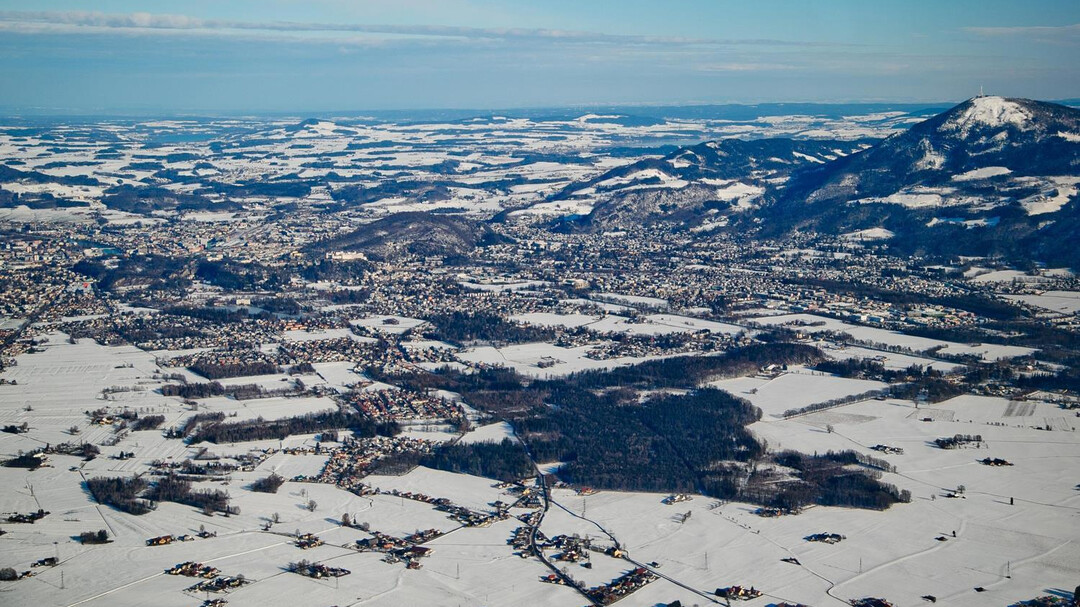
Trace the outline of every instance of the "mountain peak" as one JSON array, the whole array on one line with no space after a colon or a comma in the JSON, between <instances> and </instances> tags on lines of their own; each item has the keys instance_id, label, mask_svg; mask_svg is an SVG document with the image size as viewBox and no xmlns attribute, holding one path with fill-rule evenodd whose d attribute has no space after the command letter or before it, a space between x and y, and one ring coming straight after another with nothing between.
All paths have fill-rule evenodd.
<instances>
[{"instance_id":1,"label":"mountain peak","mask_svg":"<svg viewBox=\"0 0 1080 607\"><path fill-rule=\"evenodd\" d=\"M1013 99L996 96L979 96L971 99L959 105L948 119L942 126L942 130L959 131L961 135L966 136L973 128L998 128L1011 126L1022 131L1030 128L1034 115L1023 100Z\"/></svg>"}]
</instances>

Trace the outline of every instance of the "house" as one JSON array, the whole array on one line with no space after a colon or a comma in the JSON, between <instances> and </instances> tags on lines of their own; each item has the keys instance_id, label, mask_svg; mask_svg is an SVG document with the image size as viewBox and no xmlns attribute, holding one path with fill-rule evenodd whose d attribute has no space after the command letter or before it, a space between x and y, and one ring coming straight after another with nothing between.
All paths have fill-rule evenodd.
<instances>
[{"instance_id":1,"label":"house","mask_svg":"<svg viewBox=\"0 0 1080 607\"><path fill-rule=\"evenodd\" d=\"M146 546L158 546L170 544L176 539L171 535L167 535L153 538L146 540Z\"/></svg>"}]
</instances>

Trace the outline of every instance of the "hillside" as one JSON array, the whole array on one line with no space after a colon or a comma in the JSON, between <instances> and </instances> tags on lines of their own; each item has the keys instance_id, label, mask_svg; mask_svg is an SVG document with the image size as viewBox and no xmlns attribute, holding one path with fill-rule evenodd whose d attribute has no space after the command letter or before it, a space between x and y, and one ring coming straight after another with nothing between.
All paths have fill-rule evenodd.
<instances>
[{"instance_id":1,"label":"hillside","mask_svg":"<svg viewBox=\"0 0 1080 607\"><path fill-rule=\"evenodd\" d=\"M858 153L799 172L773 194L774 200L762 213L766 234L777 234L796 229L810 229L838 235L873 229L901 251L912 253L994 255L1080 266L1080 256L1065 243L1076 235L1080 209L1077 204L1077 185L1080 181L1080 109L1030 100L978 96Z\"/></svg>"},{"instance_id":2,"label":"hillside","mask_svg":"<svg viewBox=\"0 0 1080 607\"><path fill-rule=\"evenodd\" d=\"M661 158L648 158L607 172L587 181L572 184L553 197L554 200L593 199L597 202L582 223L594 229L612 229L664 221L697 225L708 218L756 208L764 199L765 194L799 168L831 162L870 145L869 141L805 140L770 138L753 140L728 139L703 143L679 149Z\"/></svg>"},{"instance_id":3,"label":"hillside","mask_svg":"<svg viewBox=\"0 0 1080 607\"><path fill-rule=\"evenodd\" d=\"M407 212L392 215L375 221L346 234L313 244L310 250L320 253L339 251L361 252L370 257L380 259L391 259L402 255L439 256L464 255L483 244L498 238L485 224L461 218L421 212Z\"/></svg>"}]
</instances>

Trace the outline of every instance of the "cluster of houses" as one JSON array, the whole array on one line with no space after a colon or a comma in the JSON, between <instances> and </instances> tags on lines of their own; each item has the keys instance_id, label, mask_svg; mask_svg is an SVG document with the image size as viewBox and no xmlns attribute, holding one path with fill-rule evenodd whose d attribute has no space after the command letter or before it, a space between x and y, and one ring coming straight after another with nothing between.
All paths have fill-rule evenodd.
<instances>
[{"instance_id":1,"label":"cluster of houses","mask_svg":"<svg viewBox=\"0 0 1080 607\"><path fill-rule=\"evenodd\" d=\"M542 519L543 511L540 509L530 511L521 513L516 516L517 519L531 527L536 527Z\"/></svg>"},{"instance_id":2,"label":"cluster of houses","mask_svg":"<svg viewBox=\"0 0 1080 607\"><path fill-rule=\"evenodd\" d=\"M507 540L507 544L520 551L518 554L523 558L528 557L531 553L532 537L534 526L522 526L516 528L509 539ZM538 542L545 541L545 536L537 529L536 534Z\"/></svg>"},{"instance_id":3,"label":"cluster of houses","mask_svg":"<svg viewBox=\"0 0 1080 607\"><path fill-rule=\"evenodd\" d=\"M357 550L379 552L384 554L383 561L389 563L405 562L407 569L421 569L420 559L431 556L432 549L418 544L438 537L442 534L435 529L415 533L406 538L398 538L376 531L370 532L373 537L357 540Z\"/></svg>"},{"instance_id":4,"label":"cluster of houses","mask_svg":"<svg viewBox=\"0 0 1080 607\"><path fill-rule=\"evenodd\" d=\"M300 548L305 550L323 545L325 543L318 537L311 533L307 533L298 536L295 541L295 545Z\"/></svg>"},{"instance_id":5,"label":"cluster of houses","mask_svg":"<svg viewBox=\"0 0 1080 607\"><path fill-rule=\"evenodd\" d=\"M378 460L393 456L414 453L429 453L433 448L433 442L425 440L402 437L379 437L368 438L350 438L345 440L340 447L329 450L330 457L320 473L314 477L299 475L291 480L302 482L314 482L332 484L358 495L369 495L375 491L361 481L369 474L370 466Z\"/></svg>"},{"instance_id":6,"label":"cluster of houses","mask_svg":"<svg viewBox=\"0 0 1080 607\"><path fill-rule=\"evenodd\" d=\"M463 410L459 404L444 398L439 398L405 390L378 390L380 391L351 392L344 396L345 401L370 417L379 420L436 420L461 419L465 417Z\"/></svg>"},{"instance_id":7,"label":"cluster of houses","mask_svg":"<svg viewBox=\"0 0 1080 607\"><path fill-rule=\"evenodd\" d=\"M1004 466L1013 466L1013 463L1003 459L997 458L992 458L988 457L978 461L985 465L997 467Z\"/></svg>"},{"instance_id":8,"label":"cluster of houses","mask_svg":"<svg viewBox=\"0 0 1080 607\"><path fill-rule=\"evenodd\" d=\"M510 515L504 510L493 513L479 512L460 506L451 503L438 505L435 509L447 512L451 518L466 527L486 527L497 521L504 520Z\"/></svg>"},{"instance_id":9,"label":"cluster of houses","mask_svg":"<svg viewBox=\"0 0 1080 607\"><path fill-rule=\"evenodd\" d=\"M593 549L590 539L577 536L558 535L543 544L544 547L550 546L561 551L553 557L555 560L564 562L575 563L584 560L589 560L590 556L589 551Z\"/></svg>"},{"instance_id":10,"label":"cluster of houses","mask_svg":"<svg viewBox=\"0 0 1080 607\"><path fill-rule=\"evenodd\" d=\"M341 577L352 573L348 570L343 568L330 567L322 564L302 562L290 568L295 573L316 579L331 577Z\"/></svg>"},{"instance_id":11,"label":"cluster of houses","mask_svg":"<svg viewBox=\"0 0 1080 607\"><path fill-rule=\"evenodd\" d=\"M236 576L223 576L205 580L194 585L186 590L192 592L223 592L229 590L238 588L250 582L241 575Z\"/></svg>"},{"instance_id":12,"label":"cluster of houses","mask_svg":"<svg viewBox=\"0 0 1080 607\"><path fill-rule=\"evenodd\" d=\"M394 490L387 492L388 495L421 502L435 506L436 510L447 512L450 518L467 527L485 527L497 521L507 519L509 515L505 508L500 508L494 513L476 511L455 504L447 498L439 498L416 492Z\"/></svg>"},{"instance_id":13,"label":"cluster of houses","mask_svg":"<svg viewBox=\"0 0 1080 607\"><path fill-rule=\"evenodd\" d=\"M662 502L667 505L671 505L684 502L689 501L693 499L692 495L683 493L671 495L663 499Z\"/></svg>"},{"instance_id":14,"label":"cluster of houses","mask_svg":"<svg viewBox=\"0 0 1080 607\"><path fill-rule=\"evenodd\" d=\"M763 593L752 586L749 588L737 585L733 585L725 588L717 588L715 592L716 595L723 598L739 600L750 600L760 597Z\"/></svg>"},{"instance_id":15,"label":"cluster of houses","mask_svg":"<svg viewBox=\"0 0 1080 607\"><path fill-rule=\"evenodd\" d=\"M905 453L903 448L881 444L870 447L874 450L888 455L890 454L901 455Z\"/></svg>"},{"instance_id":16,"label":"cluster of houses","mask_svg":"<svg viewBox=\"0 0 1080 607\"><path fill-rule=\"evenodd\" d=\"M504 493L516 498L513 502L508 504L499 499L491 504L498 511L503 512L511 508L540 508L543 504L542 496L543 490L535 486L529 486L523 481L516 481L514 482L504 482L494 485L495 488L504 489Z\"/></svg>"},{"instance_id":17,"label":"cluster of houses","mask_svg":"<svg viewBox=\"0 0 1080 607\"><path fill-rule=\"evenodd\" d=\"M166 573L173 575L180 575L188 577L199 577L209 579L217 577L220 572L217 568L197 562L191 561L187 561L176 565L166 570Z\"/></svg>"},{"instance_id":18,"label":"cluster of houses","mask_svg":"<svg viewBox=\"0 0 1080 607\"><path fill-rule=\"evenodd\" d=\"M405 537L405 540L414 544L419 544L426 543L439 537L444 534L438 529L431 528L426 530L419 530Z\"/></svg>"},{"instance_id":19,"label":"cluster of houses","mask_svg":"<svg viewBox=\"0 0 1080 607\"><path fill-rule=\"evenodd\" d=\"M195 536L187 534L177 536L171 535L160 536L148 539L146 541L146 546L159 546L171 544L175 541L185 542L196 540ZM212 535L207 534L206 537L212 537Z\"/></svg>"},{"instance_id":20,"label":"cluster of houses","mask_svg":"<svg viewBox=\"0 0 1080 607\"><path fill-rule=\"evenodd\" d=\"M609 605L629 595L655 580L659 579L657 575L647 569L640 567L634 569L610 582L587 590L586 594L599 605Z\"/></svg>"}]
</instances>

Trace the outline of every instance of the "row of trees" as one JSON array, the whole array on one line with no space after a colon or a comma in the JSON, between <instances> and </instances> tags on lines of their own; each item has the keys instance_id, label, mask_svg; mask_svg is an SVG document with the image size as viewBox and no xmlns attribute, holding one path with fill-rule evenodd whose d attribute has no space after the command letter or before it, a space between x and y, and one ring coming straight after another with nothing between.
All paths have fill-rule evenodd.
<instances>
[{"instance_id":1,"label":"row of trees","mask_svg":"<svg viewBox=\"0 0 1080 607\"><path fill-rule=\"evenodd\" d=\"M337 409L270 421L260 418L252 420L224 423L203 424L190 435L190 443L209 442L218 444L270 439L281 440L293 434L312 434L333 429L351 429L355 437L371 437L377 434L376 424L370 419L357 413L346 413Z\"/></svg>"},{"instance_id":2,"label":"row of trees","mask_svg":"<svg viewBox=\"0 0 1080 607\"><path fill-rule=\"evenodd\" d=\"M204 361L200 361L191 365L188 369L208 379L214 380L227 378L274 374L278 373L278 368L275 364L265 361L255 361L239 363L215 363Z\"/></svg>"},{"instance_id":3,"label":"row of trees","mask_svg":"<svg viewBox=\"0 0 1080 607\"><path fill-rule=\"evenodd\" d=\"M167 384L161 387L161 391L164 396L177 396L187 399L196 399L227 395L239 400L258 397L263 393L262 388L256 384L248 384L224 387L220 382L212 381L210 382L196 382L177 384Z\"/></svg>"}]
</instances>

